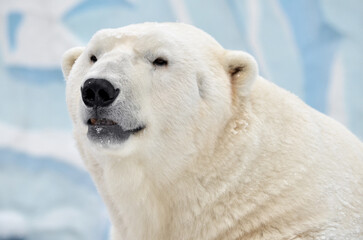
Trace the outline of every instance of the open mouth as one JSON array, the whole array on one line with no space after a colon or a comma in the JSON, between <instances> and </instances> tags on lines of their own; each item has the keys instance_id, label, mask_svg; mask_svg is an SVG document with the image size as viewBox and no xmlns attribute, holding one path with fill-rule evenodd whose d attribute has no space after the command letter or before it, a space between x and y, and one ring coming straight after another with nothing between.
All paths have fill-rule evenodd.
<instances>
[{"instance_id":1,"label":"open mouth","mask_svg":"<svg viewBox=\"0 0 363 240\"><path fill-rule=\"evenodd\" d=\"M119 143L124 141L128 139L131 135L139 132L143 130L146 126L140 126L133 129L126 130L124 129L114 121L110 119L102 118L90 118L87 122L88 127L88 131L87 135L90 140L104 144Z\"/></svg>"},{"instance_id":2,"label":"open mouth","mask_svg":"<svg viewBox=\"0 0 363 240\"><path fill-rule=\"evenodd\" d=\"M117 123L109 119L102 118L100 119L94 118L90 118L87 122L88 125L97 126L108 126L117 125Z\"/></svg>"}]
</instances>

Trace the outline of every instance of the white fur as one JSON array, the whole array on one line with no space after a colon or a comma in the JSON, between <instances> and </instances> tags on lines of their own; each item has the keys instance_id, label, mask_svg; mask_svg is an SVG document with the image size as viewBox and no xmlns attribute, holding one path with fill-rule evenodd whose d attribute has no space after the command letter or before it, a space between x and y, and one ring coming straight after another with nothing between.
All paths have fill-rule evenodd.
<instances>
[{"instance_id":1,"label":"white fur","mask_svg":"<svg viewBox=\"0 0 363 240\"><path fill-rule=\"evenodd\" d=\"M225 50L209 35L189 25L172 23L166 24L147 23L116 29L108 29L97 32L86 47L68 51L64 56L63 68L67 83L67 103L74 125L74 133L81 154L108 208L113 226L111 239L317 239L363 239L363 144L344 127L330 118L310 108L295 96L258 76L257 65L251 56L243 52ZM85 80L92 77L105 78L122 90L117 101L131 107L115 112L116 117L124 114L145 123L146 127L143 131L130 137L126 142L106 147L91 142L86 136L87 126L80 120L85 107L81 99L80 88ZM156 67L151 62L159 56L168 59L168 67ZM93 64L89 59L93 53L99 60ZM123 120L124 127L131 124L133 120Z\"/></svg>"}]
</instances>

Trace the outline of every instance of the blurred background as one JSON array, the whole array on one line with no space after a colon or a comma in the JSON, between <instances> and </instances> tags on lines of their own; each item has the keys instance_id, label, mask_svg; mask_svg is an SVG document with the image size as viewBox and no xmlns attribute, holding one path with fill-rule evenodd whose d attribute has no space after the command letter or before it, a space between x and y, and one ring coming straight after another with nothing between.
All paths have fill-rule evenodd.
<instances>
[{"instance_id":1,"label":"blurred background","mask_svg":"<svg viewBox=\"0 0 363 240\"><path fill-rule=\"evenodd\" d=\"M102 240L107 239L109 224L106 210L88 174L85 170L77 152L71 134L72 126L65 106L65 85L60 66L62 53L72 47L86 44L95 31L104 28L113 28L148 21L177 21L193 24L209 33L226 48L244 50L255 56L260 67L260 74L270 80L296 94L311 106L343 123L362 140L363 136L363 1L356 0L202 0L5 0L0 0L0 240Z\"/></svg>"}]
</instances>

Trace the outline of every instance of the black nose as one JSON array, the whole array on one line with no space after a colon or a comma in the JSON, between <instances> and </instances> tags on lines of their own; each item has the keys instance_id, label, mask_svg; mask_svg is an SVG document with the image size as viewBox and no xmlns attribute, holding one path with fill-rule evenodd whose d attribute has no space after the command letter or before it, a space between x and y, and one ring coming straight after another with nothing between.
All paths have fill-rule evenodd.
<instances>
[{"instance_id":1,"label":"black nose","mask_svg":"<svg viewBox=\"0 0 363 240\"><path fill-rule=\"evenodd\" d=\"M93 78L85 81L84 85L81 88L82 99L86 106L91 107L105 107L110 105L115 100L119 93L119 89L115 89L112 84L108 81L103 79L93 79Z\"/></svg>"}]
</instances>

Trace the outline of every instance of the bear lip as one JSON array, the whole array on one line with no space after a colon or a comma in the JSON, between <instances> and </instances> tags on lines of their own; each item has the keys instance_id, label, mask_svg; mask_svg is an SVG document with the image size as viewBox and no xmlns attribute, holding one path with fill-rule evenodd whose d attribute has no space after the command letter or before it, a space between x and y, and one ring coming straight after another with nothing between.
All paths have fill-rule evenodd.
<instances>
[{"instance_id":1,"label":"bear lip","mask_svg":"<svg viewBox=\"0 0 363 240\"><path fill-rule=\"evenodd\" d=\"M87 121L87 125L90 126L98 127L97 126L101 127L114 126L116 126L121 127L114 121L110 119L104 118L91 118ZM128 130L123 130L124 132L135 133L140 131L144 129L146 127L144 126L143 125L136 128Z\"/></svg>"}]
</instances>

